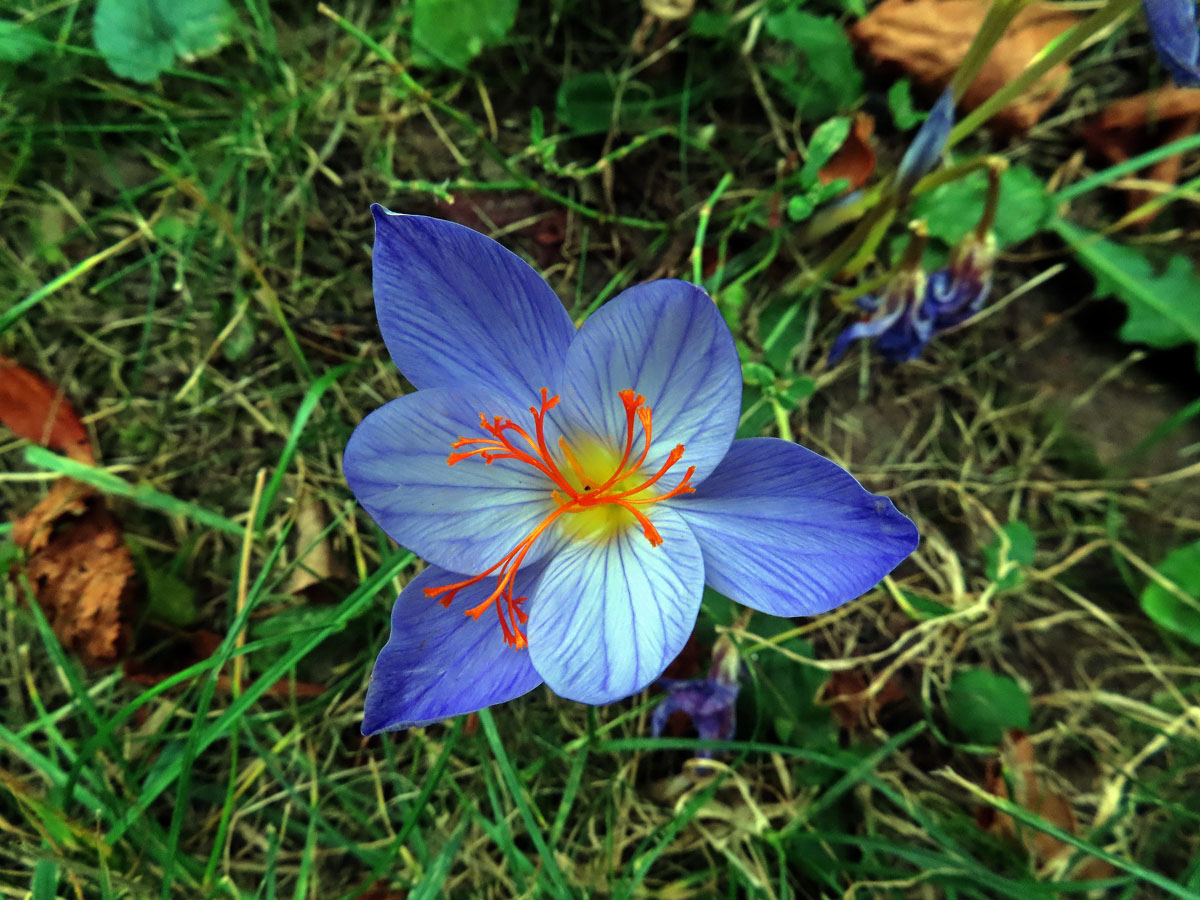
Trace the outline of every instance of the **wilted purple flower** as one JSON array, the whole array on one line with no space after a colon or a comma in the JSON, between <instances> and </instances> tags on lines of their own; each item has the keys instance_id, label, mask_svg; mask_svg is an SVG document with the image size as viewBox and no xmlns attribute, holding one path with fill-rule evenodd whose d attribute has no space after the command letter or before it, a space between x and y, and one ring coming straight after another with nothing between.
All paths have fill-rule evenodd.
<instances>
[{"instance_id":1,"label":"wilted purple flower","mask_svg":"<svg viewBox=\"0 0 1200 900\"><path fill-rule=\"evenodd\" d=\"M897 171L898 189L901 197L906 197L918 181L935 167L940 159L954 122L955 113L953 88L947 87L936 102L903 156Z\"/></svg>"},{"instance_id":2,"label":"wilted purple flower","mask_svg":"<svg viewBox=\"0 0 1200 900\"><path fill-rule=\"evenodd\" d=\"M828 358L829 365L836 363L854 341L873 337L875 348L887 361L895 364L917 358L933 333L933 321L925 305L927 278L920 264L925 242L925 229L921 226L915 230L901 263L879 296L865 295L854 300L861 310L872 313L870 317L847 328L836 339Z\"/></svg>"},{"instance_id":3,"label":"wilted purple flower","mask_svg":"<svg viewBox=\"0 0 1200 900\"><path fill-rule=\"evenodd\" d=\"M925 299L926 313L932 321L935 334L961 323L979 311L987 300L992 284L996 245L995 238L989 233L982 239L975 234L969 235L953 251L948 265L928 276Z\"/></svg>"},{"instance_id":4,"label":"wilted purple flower","mask_svg":"<svg viewBox=\"0 0 1200 900\"><path fill-rule=\"evenodd\" d=\"M1143 8L1146 15L1152 40L1160 61L1178 85L1186 87L1200 87L1200 32L1197 25L1197 8L1194 0L1143 0Z\"/></svg>"},{"instance_id":5,"label":"wilted purple flower","mask_svg":"<svg viewBox=\"0 0 1200 900\"><path fill-rule=\"evenodd\" d=\"M689 716L700 738L706 740L728 740L734 736L736 728L736 703L739 691L740 658L732 642L725 634L714 643L710 669L706 679L660 679L656 684L668 691L668 696L654 711L651 724L654 737L661 736L671 715L677 711L683 711ZM697 756L710 759L712 754L710 750L699 750Z\"/></svg>"},{"instance_id":6,"label":"wilted purple flower","mask_svg":"<svg viewBox=\"0 0 1200 900\"><path fill-rule=\"evenodd\" d=\"M748 606L781 616L810 615L833 608L868 590L917 546L916 528L885 498L867 493L843 468L795 444L770 437L733 441L740 413L741 369L731 333L710 298L696 286L668 279L633 287L605 305L577 331L552 289L527 264L492 240L461 226L425 217L397 215L377 206L373 274L377 317L392 358L416 390L366 416L345 447L344 473L357 498L384 531L431 563L401 592L393 610L391 637L378 657L367 694L363 731L368 734L430 722L515 698L544 682L563 697L598 705L626 697L655 680L691 634L705 584Z\"/></svg>"}]
</instances>

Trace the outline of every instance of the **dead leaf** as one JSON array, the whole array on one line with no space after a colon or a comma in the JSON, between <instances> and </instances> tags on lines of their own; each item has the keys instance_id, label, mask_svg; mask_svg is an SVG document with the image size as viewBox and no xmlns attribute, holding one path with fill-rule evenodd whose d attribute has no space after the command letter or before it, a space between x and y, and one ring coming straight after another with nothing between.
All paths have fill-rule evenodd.
<instances>
[{"instance_id":1,"label":"dead leaf","mask_svg":"<svg viewBox=\"0 0 1200 900\"><path fill-rule=\"evenodd\" d=\"M298 505L295 525L293 530L298 557L296 566L289 581L288 592L294 595L305 593L324 583L344 577L345 572L323 535L326 525L323 502L316 499L308 499Z\"/></svg>"},{"instance_id":2,"label":"dead leaf","mask_svg":"<svg viewBox=\"0 0 1200 900\"><path fill-rule=\"evenodd\" d=\"M1090 149L1111 164L1123 162L1141 153L1194 134L1200 129L1200 89L1169 86L1112 102L1082 130L1083 136ZM1140 172L1142 178L1170 186L1178 182L1182 165L1182 155L1173 155ZM1129 189L1128 202L1131 211L1155 196L1154 192L1141 189ZM1138 220L1137 225L1149 225L1161 210L1156 210Z\"/></svg>"},{"instance_id":3,"label":"dead leaf","mask_svg":"<svg viewBox=\"0 0 1200 900\"><path fill-rule=\"evenodd\" d=\"M127 645L131 634L129 615L131 609L133 564L120 527L99 496L84 484L65 478L56 482L48 495L35 508L14 523L12 539L26 554L23 570L39 603L60 642L90 667L114 664Z\"/></svg>"},{"instance_id":4,"label":"dead leaf","mask_svg":"<svg viewBox=\"0 0 1200 900\"><path fill-rule=\"evenodd\" d=\"M849 30L852 38L879 63L897 65L929 89L943 89L959 65L991 5L987 0L885 0ZM1056 3L1040 2L1023 10L1013 21L960 101L965 109L974 109L1005 85L1015 79L1047 44L1082 19L1078 14L1060 9ZM1022 133L1034 125L1059 96L1070 79L1070 67L1064 62L1050 71L1044 78L989 120L988 127L1008 133Z\"/></svg>"},{"instance_id":5,"label":"dead leaf","mask_svg":"<svg viewBox=\"0 0 1200 900\"><path fill-rule=\"evenodd\" d=\"M1069 799L1045 788L1036 771L1034 749L1027 735L1014 729L1007 734L1000 748L1000 765L992 762L984 786L992 795L1009 799L1065 832L1075 835L1080 831ZM1062 871L1076 851L1074 847L1049 834L1026 825L1018 825L1008 814L989 808L981 811L977 819L986 830L1003 835L1022 844L1039 870L1065 875ZM1077 879L1099 879L1109 877L1113 872L1112 866L1100 859L1090 857L1081 860L1073 866L1069 877Z\"/></svg>"},{"instance_id":6,"label":"dead leaf","mask_svg":"<svg viewBox=\"0 0 1200 900\"><path fill-rule=\"evenodd\" d=\"M840 178L846 179L850 184L843 193L849 193L861 187L874 171L876 164L876 154L869 140L874 130L874 118L867 113L859 112L856 116L851 129L844 143L838 150L818 172L819 180L824 184L828 184Z\"/></svg>"},{"instance_id":7,"label":"dead leaf","mask_svg":"<svg viewBox=\"0 0 1200 900\"><path fill-rule=\"evenodd\" d=\"M865 693L871 684L866 675L856 670L835 671L824 687L824 702L828 703L834 716L845 730L854 731L874 723L881 708L904 699L904 691L896 679L889 679L878 692L872 695Z\"/></svg>"},{"instance_id":8,"label":"dead leaf","mask_svg":"<svg viewBox=\"0 0 1200 900\"><path fill-rule=\"evenodd\" d=\"M8 358L0 357L0 422L22 437L63 453L75 460L90 463L94 460L86 429L72 405L58 387Z\"/></svg>"}]
</instances>

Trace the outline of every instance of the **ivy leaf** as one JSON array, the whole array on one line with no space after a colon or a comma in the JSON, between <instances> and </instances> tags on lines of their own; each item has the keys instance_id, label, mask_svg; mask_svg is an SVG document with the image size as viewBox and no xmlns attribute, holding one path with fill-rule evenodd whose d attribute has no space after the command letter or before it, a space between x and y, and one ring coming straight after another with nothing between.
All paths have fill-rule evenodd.
<instances>
[{"instance_id":1,"label":"ivy leaf","mask_svg":"<svg viewBox=\"0 0 1200 900\"><path fill-rule=\"evenodd\" d=\"M817 16L791 8L768 16L765 21L765 29L773 38L796 47L800 56L784 65L765 65L764 69L778 82L781 89L803 115L824 118L853 105L862 94L862 76L854 63L853 49L845 32L833 18Z\"/></svg>"},{"instance_id":2,"label":"ivy leaf","mask_svg":"<svg viewBox=\"0 0 1200 900\"><path fill-rule=\"evenodd\" d=\"M1070 245L1077 258L1096 278L1095 297L1113 296L1126 304L1129 314L1118 334L1123 341L1165 349L1200 341L1200 278L1190 262L1181 254L1172 255L1164 271L1160 274L1140 250L1113 242L1061 220L1056 220L1051 226Z\"/></svg>"},{"instance_id":3,"label":"ivy leaf","mask_svg":"<svg viewBox=\"0 0 1200 900\"><path fill-rule=\"evenodd\" d=\"M419 66L465 69L468 63L484 49L502 42L515 22L518 0L416 0L413 10L412 51L414 62Z\"/></svg>"},{"instance_id":4,"label":"ivy leaf","mask_svg":"<svg viewBox=\"0 0 1200 900\"><path fill-rule=\"evenodd\" d=\"M1031 715L1029 699L1023 689L1011 678L982 669L966 669L955 675L947 692L946 701L947 714L958 730L973 743L998 744L1006 730L1015 729L1029 729Z\"/></svg>"},{"instance_id":5,"label":"ivy leaf","mask_svg":"<svg viewBox=\"0 0 1200 900\"><path fill-rule=\"evenodd\" d=\"M605 133L613 126L614 107L617 127L623 130L636 130L648 123L654 112L663 102L655 97L652 89L646 84L635 81L627 82L619 95L614 77L602 72L585 72L571 76L561 84L556 96L556 116L565 127L579 135Z\"/></svg>"},{"instance_id":6,"label":"ivy leaf","mask_svg":"<svg viewBox=\"0 0 1200 900\"><path fill-rule=\"evenodd\" d=\"M943 185L921 196L914 205L914 217L926 219L930 234L949 244L956 244L975 228L984 210L988 184L987 174L981 170L972 173L966 177ZM1002 248L1022 242L1035 234L1043 228L1050 214L1050 204L1043 182L1028 167L1017 165L1009 168L1001 178L1001 191L994 229L998 246Z\"/></svg>"},{"instance_id":7,"label":"ivy leaf","mask_svg":"<svg viewBox=\"0 0 1200 900\"><path fill-rule=\"evenodd\" d=\"M1157 571L1180 588L1193 601L1189 604L1172 592L1154 582L1149 583L1141 595L1141 605L1144 611L1155 623L1195 644L1200 645L1200 541L1174 550L1157 566Z\"/></svg>"},{"instance_id":8,"label":"ivy leaf","mask_svg":"<svg viewBox=\"0 0 1200 900\"><path fill-rule=\"evenodd\" d=\"M228 41L234 13L226 0L99 0L93 20L93 41L114 74L145 83L152 81L173 65L177 56L187 61L216 51Z\"/></svg>"},{"instance_id":9,"label":"ivy leaf","mask_svg":"<svg viewBox=\"0 0 1200 900\"><path fill-rule=\"evenodd\" d=\"M986 561L985 571L988 578L997 584L998 588L1002 590L1011 589L1023 583L1024 575L1021 568L1032 565L1036 546L1036 539L1031 529L1024 522L1016 521L1003 526L1002 531L1007 541L1007 547L1000 535L982 551ZM1005 566L1005 574L1000 576L1002 562ZM1014 562L1016 566L1008 566Z\"/></svg>"}]
</instances>

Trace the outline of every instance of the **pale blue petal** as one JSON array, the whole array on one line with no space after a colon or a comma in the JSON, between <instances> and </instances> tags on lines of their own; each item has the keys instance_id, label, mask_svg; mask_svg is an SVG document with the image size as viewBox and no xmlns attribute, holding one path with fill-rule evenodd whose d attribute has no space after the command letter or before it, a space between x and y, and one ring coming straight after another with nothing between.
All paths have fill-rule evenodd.
<instances>
[{"instance_id":1,"label":"pale blue petal","mask_svg":"<svg viewBox=\"0 0 1200 900\"><path fill-rule=\"evenodd\" d=\"M476 573L495 563L556 508L549 479L530 465L512 460L500 460L488 465L479 456L447 465L452 443L460 437L487 437L480 429L479 414L509 416L532 432L528 412L512 408L515 404L477 387L426 389L394 400L367 416L352 433L343 458L344 475L359 502L389 536L421 557L453 571ZM535 544L526 558L532 562L547 550L545 539Z\"/></svg>"},{"instance_id":2,"label":"pale blue petal","mask_svg":"<svg viewBox=\"0 0 1200 900\"><path fill-rule=\"evenodd\" d=\"M368 688L361 732L367 735L425 724L513 699L537 687L542 680L533 667L528 653L505 644L495 609L486 610L477 621L463 612L483 602L494 583L490 580L463 589L448 609L423 594L423 589L458 582L465 577L430 565L403 589L393 609L390 639L378 656ZM518 596L526 590L538 572L524 569L518 574L514 588Z\"/></svg>"},{"instance_id":3,"label":"pale blue petal","mask_svg":"<svg viewBox=\"0 0 1200 900\"><path fill-rule=\"evenodd\" d=\"M550 286L524 261L488 237L458 224L426 217L394 214L375 204L376 237L372 268L376 312L382 335L392 358L406 378L418 388L443 387L463 383L485 384L495 392L505 393L525 403L534 403L542 386L556 390L566 349L576 332L569 316Z\"/></svg>"},{"instance_id":4,"label":"pale blue petal","mask_svg":"<svg viewBox=\"0 0 1200 900\"><path fill-rule=\"evenodd\" d=\"M533 603L528 624L529 653L535 667L555 693L584 703L603 704L629 696L651 683L679 653L693 630L703 590L703 563L698 543L678 516L661 504L647 511L665 542L653 548L638 529L629 529L606 541L574 541L555 551L531 594Z\"/></svg>"},{"instance_id":5,"label":"pale blue petal","mask_svg":"<svg viewBox=\"0 0 1200 900\"><path fill-rule=\"evenodd\" d=\"M1184 87L1200 87L1200 33L1197 29L1197 8L1194 0L1143 0L1143 6L1149 24L1151 37L1161 62L1178 84Z\"/></svg>"},{"instance_id":6,"label":"pale blue petal","mask_svg":"<svg viewBox=\"0 0 1200 900\"><path fill-rule=\"evenodd\" d=\"M831 349L826 363L831 366L839 361L851 344L860 339L877 337L893 326L904 312L903 305L897 305L893 309L883 312L868 320L858 322L844 329L836 339Z\"/></svg>"},{"instance_id":7,"label":"pale blue petal","mask_svg":"<svg viewBox=\"0 0 1200 900\"><path fill-rule=\"evenodd\" d=\"M954 122L955 105L953 89L947 87L940 96L903 156L897 171L897 177L901 194L907 195L919 180L936 166L940 159Z\"/></svg>"},{"instance_id":8,"label":"pale blue petal","mask_svg":"<svg viewBox=\"0 0 1200 900\"><path fill-rule=\"evenodd\" d=\"M644 396L653 413L653 440L643 471L655 473L677 443L686 446L683 458L659 484L665 489L678 483L689 466L697 467L692 483L698 483L717 465L733 439L740 413L741 371L732 335L712 300L697 286L675 280L658 280L630 288L601 308L586 321L568 350L561 413L564 421L570 419L583 431L622 448L626 437L626 416L618 392L629 388ZM635 454L642 447L640 426L636 425Z\"/></svg>"},{"instance_id":9,"label":"pale blue petal","mask_svg":"<svg viewBox=\"0 0 1200 900\"><path fill-rule=\"evenodd\" d=\"M753 438L735 441L725 460L695 493L667 501L691 528L703 550L706 582L738 603L775 615L794 616L822 613L855 598L870 589L915 549L919 538L915 527L886 497L870 494L843 468L799 445L773 438Z\"/></svg>"}]
</instances>

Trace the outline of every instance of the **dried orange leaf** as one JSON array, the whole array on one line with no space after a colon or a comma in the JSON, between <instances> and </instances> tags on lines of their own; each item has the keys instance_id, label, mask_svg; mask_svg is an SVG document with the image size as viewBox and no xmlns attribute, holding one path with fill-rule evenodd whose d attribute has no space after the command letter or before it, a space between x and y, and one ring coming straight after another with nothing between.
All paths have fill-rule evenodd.
<instances>
[{"instance_id":1,"label":"dried orange leaf","mask_svg":"<svg viewBox=\"0 0 1200 900\"><path fill-rule=\"evenodd\" d=\"M844 143L819 171L817 176L824 185L843 178L849 182L847 193L861 187L874 171L876 164L876 155L869 140L874 130L874 118L867 113L859 112L856 116L851 129Z\"/></svg>"},{"instance_id":2,"label":"dried orange leaf","mask_svg":"<svg viewBox=\"0 0 1200 900\"><path fill-rule=\"evenodd\" d=\"M1120 163L1138 154L1194 134L1200 129L1200 89L1168 86L1149 92L1115 101L1109 105L1083 129L1083 136L1090 149L1111 164ZM1167 186L1176 184L1181 173L1182 155L1173 155L1140 172L1141 177ZM1128 193L1129 209L1135 209L1154 196L1153 192L1141 189L1131 189ZM1139 220L1138 224L1149 225L1157 214L1157 209Z\"/></svg>"},{"instance_id":3,"label":"dried orange leaf","mask_svg":"<svg viewBox=\"0 0 1200 900\"><path fill-rule=\"evenodd\" d=\"M991 4L986 0L884 0L850 30L851 36L879 63L897 65L923 85L939 89L945 86L964 57ZM1040 2L1023 10L1010 25L960 102L965 109L973 109L1018 76L1046 45L1080 20L1080 16L1049 2ZM989 127L1014 134L1031 128L1059 96L1069 80L1070 68L1063 62L989 121Z\"/></svg>"},{"instance_id":4,"label":"dried orange leaf","mask_svg":"<svg viewBox=\"0 0 1200 900\"><path fill-rule=\"evenodd\" d=\"M0 357L0 422L22 437L63 453L74 459L89 463L95 462L86 430L72 405L58 387L8 358Z\"/></svg>"},{"instance_id":5,"label":"dried orange leaf","mask_svg":"<svg viewBox=\"0 0 1200 900\"><path fill-rule=\"evenodd\" d=\"M870 683L867 677L859 671L848 670L833 673L824 690L824 696L839 724L847 731L853 731L867 726L874 722L880 709L905 698L904 691L895 679L889 679L879 690L872 694L867 693Z\"/></svg>"},{"instance_id":6,"label":"dried orange leaf","mask_svg":"<svg viewBox=\"0 0 1200 900\"><path fill-rule=\"evenodd\" d=\"M14 523L13 540L25 553L24 574L59 641L89 666L106 666L116 661L128 643L130 633L129 616L132 587L133 564L119 525L97 495L84 485L62 478L35 508Z\"/></svg>"},{"instance_id":7,"label":"dried orange leaf","mask_svg":"<svg viewBox=\"0 0 1200 900\"><path fill-rule=\"evenodd\" d=\"M1000 748L1001 766L991 766L984 786L995 796L1011 800L1065 832L1078 834L1078 825L1069 799L1060 794L1046 789L1036 771L1034 749L1027 735L1015 730L1007 734ZM1049 870L1063 868L1075 853L1075 848L1053 836L1029 826L1019 825L1007 814L992 810L980 822L988 830L1020 842L1040 869ZM1113 868L1101 859L1085 858L1075 864L1072 877L1093 879L1109 877Z\"/></svg>"}]
</instances>

